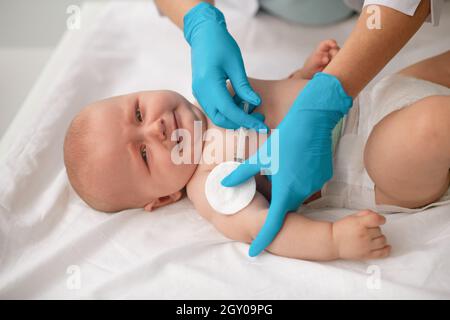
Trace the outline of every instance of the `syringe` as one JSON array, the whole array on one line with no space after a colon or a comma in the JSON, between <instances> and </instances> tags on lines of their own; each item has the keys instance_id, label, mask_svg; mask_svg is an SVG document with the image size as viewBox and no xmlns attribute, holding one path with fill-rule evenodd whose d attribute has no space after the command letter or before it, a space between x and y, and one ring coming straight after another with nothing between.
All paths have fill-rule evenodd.
<instances>
[{"instance_id":1,"label":"syringe","mask_svg":"<svg viewBox=\"0 0 450 320\"><path fill-rule=\"evenodd\" d=\"M239 130L238 135L237 150L235 160L236 161L241 163L245 161L245 146L246 138L248 130L243 127L240 127ZM249 103L245 101L242 101L243 107L243 111L248 114L249 112Z\"/></svg>"}]
</instances>

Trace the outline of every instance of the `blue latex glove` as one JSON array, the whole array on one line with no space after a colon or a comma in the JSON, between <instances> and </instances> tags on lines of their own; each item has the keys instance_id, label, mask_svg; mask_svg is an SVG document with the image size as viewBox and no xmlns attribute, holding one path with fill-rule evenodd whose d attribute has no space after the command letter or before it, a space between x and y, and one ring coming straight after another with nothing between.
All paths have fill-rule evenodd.
<instances>
[{"instance_id":1,"label":"blue latex glove","mask_svg":"<svg viewBox=\"0 0 450 320\"><path fill-rule=\"evenodd\" d=\"M332 131L341 118L347 113L352 104L352 98L346 94L338 79L334 76L323 73L317 73L298 96L287 114L278 127L279 131L279 163L278 172L272 175L272 199L266 220L261 230L250 246L249 255L256 256L266 248L273 240L283 225L284 219L288 211L296 210L310 195L319 190L333 176L332 159ZM233 172L222 180L222 185L229 187L237 185L245 181L263 169L268 167L261 164L261 148L257 153L242 164ZM270 152L272 134L262 148L268 147L269 155L274 156Z\"/></svg>"},{"instance_id":2,"label":"blue latex glove","mask_svg":"<svg viewBox=\"0 0 450 320\"><path fill-rule=\"evenodd\" d=\"M193 93L208 116L216 125L230 129L235 129L242 127L257 129L267 129L266 125L257 117L247 114L235 104L226 86L226 80L230 79L235 92L239 97L253 105L249 113L251 113L255 107L261 103L261 99L253 90L248 81L239 47L227 30L223 14L215 7L207 3L202 2L191 9L184 17L184 36L191 47L192 81Z\"/></svg>"}]
</instances>

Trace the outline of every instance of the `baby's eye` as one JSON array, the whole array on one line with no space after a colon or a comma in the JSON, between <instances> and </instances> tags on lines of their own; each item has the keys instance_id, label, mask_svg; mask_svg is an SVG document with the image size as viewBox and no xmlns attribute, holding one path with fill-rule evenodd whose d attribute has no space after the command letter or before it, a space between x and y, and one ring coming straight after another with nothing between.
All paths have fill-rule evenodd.
<instances>
[{"instance_id":1,"label":"baby's eye","mask_svg":"<svg viewBox=\"0 0 450 320\"><path fill-rule=\"evenodd\" d=\"M146 146L144 144L142 147L141 145L140 152L142 157L145 163L148 165L148 161L147 156Z\"/></svg>"},{"instance_id":2,"label":"baby's eye","mask_svg":"<svg viewBox=\"0 0 450 320\"><path fill-rule=\"evenodd\" d=\"M141 112L139 106L136 106L135 113L136 118L138 122L142 122L143 121Z\"/></svg>"}]
</instances>

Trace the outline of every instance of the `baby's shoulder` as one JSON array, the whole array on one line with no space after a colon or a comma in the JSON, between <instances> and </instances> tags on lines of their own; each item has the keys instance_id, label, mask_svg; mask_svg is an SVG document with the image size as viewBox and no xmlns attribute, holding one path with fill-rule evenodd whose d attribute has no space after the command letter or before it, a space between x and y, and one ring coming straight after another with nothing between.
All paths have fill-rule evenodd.
<instances>
[{"instance_id":1,"label":"baby's shoulder","mask_svg":"<svg viewBox=\"0 0 450 320\"><path fill-rule=\"evenodd\" d=\"M208 165L199 164L196 170L186 186L186 192L188 199L192 202L194 206L200 214L202 216L210 222L210 210L206 210L207 206L207 200L204 192L206 180L212 169Z\"/></svg>"}]
</instances>

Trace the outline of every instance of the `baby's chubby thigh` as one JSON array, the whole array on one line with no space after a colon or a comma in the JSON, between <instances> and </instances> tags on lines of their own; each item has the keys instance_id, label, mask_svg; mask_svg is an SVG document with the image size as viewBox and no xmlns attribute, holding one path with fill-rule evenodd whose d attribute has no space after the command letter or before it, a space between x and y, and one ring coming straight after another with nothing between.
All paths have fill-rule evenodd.
<instances>
[{"instance_id":1,"label":"baby's chubby thigh","mask_svg":"<svg viewBox=\"0 0 450 320\"><path fill-rule=\"evenodd\" d=\"M364 163L368 173L375 185L375 198L377 204L388 204L411 208L422 207L437 200L445 193L449 186L450 150L449 140L450 130L450 110L449 97L437 96L432 96L417 101L411 105L395 111L387 115L373 128L365 146L364 155Z\"/></svg>"}]
</instances>

